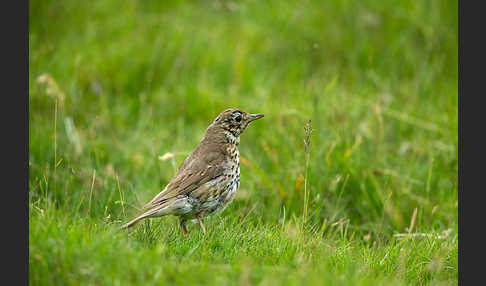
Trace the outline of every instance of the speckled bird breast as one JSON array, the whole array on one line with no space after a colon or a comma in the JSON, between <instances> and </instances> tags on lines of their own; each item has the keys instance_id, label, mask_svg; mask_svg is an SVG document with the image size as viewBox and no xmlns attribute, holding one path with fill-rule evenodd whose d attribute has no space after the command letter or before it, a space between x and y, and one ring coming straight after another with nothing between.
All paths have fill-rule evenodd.
<instances>
[{"instance_id":1,"label":"speckled bird breast","mask_svg":"<svg viewBox=\"0 0 486 286\"><path fill-rule=\"evenodd\" d=\"M239 154L238 150L236 146L231 156L227 157L227 161L224 174L218 178L208 183L212 185L211 193L213 193L208 200L198 206L196 212L200 212L203 217L211 214L217 211L222 211L234 198L235 194L239 187L240 183L240 177Z\"/></svg>"},{"instance_id":2,"label":"speckled bird breast","mask_svg":"<svg viewBox=\"0 0 486 286\"><path fill-rule=\"evenodd\" d=\"M182 215L188 219L193 219L197 213L204 217L214 213L218 211L222 211L234 198L235 194L239 187L240 183L240 175L239 152L235 144L230 144L226 161L224 165L225 170L222 175L200 186L206 190L203 196L198 198L193 198L190 194L187 198L186 204L187 208Z\"/></svg>"}]
</instances>

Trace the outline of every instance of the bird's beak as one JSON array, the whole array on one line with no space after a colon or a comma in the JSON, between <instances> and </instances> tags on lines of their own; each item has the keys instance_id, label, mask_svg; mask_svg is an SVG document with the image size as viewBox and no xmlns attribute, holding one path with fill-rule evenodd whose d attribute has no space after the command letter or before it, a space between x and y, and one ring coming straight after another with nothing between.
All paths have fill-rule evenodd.
<instances>
[{"instance_id":1,"label":"bird's beak","mask_svg":"<svg viewBox=\"0 0 486 286\"><path fill-rule=\"evenodd\" d=\"M250 122L258 119L264 117L264 114L259 113L257 114L250 114L248 117L247 121Z\"/></svg>"}]
</instances>

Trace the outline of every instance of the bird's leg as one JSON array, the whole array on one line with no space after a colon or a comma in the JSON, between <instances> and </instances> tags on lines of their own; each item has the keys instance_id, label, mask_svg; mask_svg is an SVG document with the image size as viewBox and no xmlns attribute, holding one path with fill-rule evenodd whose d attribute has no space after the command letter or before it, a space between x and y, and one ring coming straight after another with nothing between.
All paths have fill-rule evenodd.
<instances>
[{"instance_id":1,"label":"bird's leg","mask_svg":"<svg viewBox=\"0 0 486 286\"><path fill-rule=\"evenodd\" d=\"M206 230L204 225L201 219L200 214L199 214L197 215L196 216L196 217L198 221L203 232L203 234L206 234Z\"/></svg>"},{"instance_id":2,"label":"bird's leg","mask_svg":"<svg viewBox=\"0 0 486 286\"><path fill-rule=\"evenodd\" d=\"M181 218L180 217L179 222L180 226L182 229L184 233L184 235L187 235L188 231L187 229L186 220L185 220Z\"/></svg>"}]
</instances>

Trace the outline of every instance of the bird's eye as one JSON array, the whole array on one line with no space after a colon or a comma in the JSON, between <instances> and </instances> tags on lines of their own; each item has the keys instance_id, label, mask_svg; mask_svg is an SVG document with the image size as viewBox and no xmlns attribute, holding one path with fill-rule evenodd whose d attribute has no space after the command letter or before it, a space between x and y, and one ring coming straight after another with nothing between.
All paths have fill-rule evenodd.
<instances>
[{"instance_id":1,"label":"bird's eye","mask_svg":"<svg viewBox=\"0 0 486 286\"><path fill-rule=\"evenodd\" d=\"M239 116L235 117L235 120L238 122L240 122L242 118L241 115L237 115Z\"/></svg>"}]
</instances>

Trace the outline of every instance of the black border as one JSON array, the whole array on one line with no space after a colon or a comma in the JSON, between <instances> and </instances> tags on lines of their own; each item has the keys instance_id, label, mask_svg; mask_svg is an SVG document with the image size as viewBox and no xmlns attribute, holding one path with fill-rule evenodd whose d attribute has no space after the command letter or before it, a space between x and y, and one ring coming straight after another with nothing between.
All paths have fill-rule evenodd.
<instances>
[{"instance_id":1,"label":"black border","mask_svg":"<svg viewBox=\"0 0 486 286\"><path fill-rule=\"evenodd\" d=\"M2 60L2 97L3 101L2 108L2 146L3 156L1 161L4 167L2 173L2 205L1 209L2 221L2 257L4 261L2 269L2 284L21 285L29 285L29 252L28 235L29 231L28 212L28 177L29 173L28 166L29 158L28 154L29 146L29 91L28 87L29 47L29 0L23 1L8 1L2 2L0 24L2 31L1 52Z\"/></svg>"},{"instance_id":2,"label":"black border","mask_svg":"<svg viewBox=\"0 0 486 286\"><path fill-rule=\"evenodd\" d=\"M484 220L485 200L479 197L485 193L485 183L481 181L485 176L484 160L485 156L483 150L486 145L484 138L484 121L483 117L485 105L478 101L486 94L484 90L485 75L484 71L486 64L484 54L486 47L484 39L484 10L478 5L472 5L481 2L469 1L458 1L458 61L458 115L458 127L459 131L458 138L458 215L459 219L458 226L459 249L458 258L458 279L459 285L481 285L475 281L484 281L482 275L484 263L481 248L484 243L484 237L480 231L484 226Z\"/></svg>"}]
</instances>

